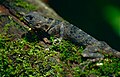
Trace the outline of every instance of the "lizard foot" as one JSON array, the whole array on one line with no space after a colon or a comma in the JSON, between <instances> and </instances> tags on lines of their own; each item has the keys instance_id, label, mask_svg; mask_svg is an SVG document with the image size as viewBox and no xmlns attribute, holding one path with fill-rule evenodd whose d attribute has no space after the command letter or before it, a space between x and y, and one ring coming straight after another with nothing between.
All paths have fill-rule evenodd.
<instances>
[{"instance_id":1,"label":"lizard foot","mask_svg":"<svg viewBox=\"0 0 120 77\"><path fill-rule=\"evenodd\" d=\"M83 57L96 58L105 58L103 57L105 56L98 52L99 50L99 48L95 46L88 46L83 50L82 55Z\"/></svg>"},{"instance_id":2,"label":"lizard foot","mask_svg":"<svg viewBox=\"0 0 120 77\"><path fill-rule=\"evenodd\" d=\"M54 45L58 44L57 45L61 43L62 39L63 38L56 38L53 42Z\"/></svg>"}]
</instances>

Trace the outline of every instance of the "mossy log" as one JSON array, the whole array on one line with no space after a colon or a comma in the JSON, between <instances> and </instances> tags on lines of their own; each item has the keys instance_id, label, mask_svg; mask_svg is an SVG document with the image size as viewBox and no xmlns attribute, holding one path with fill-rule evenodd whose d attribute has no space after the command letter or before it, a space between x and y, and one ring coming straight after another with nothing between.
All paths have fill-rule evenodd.
<instances>
[{"instance_id":1,"label":"mossy log","mask_svg":"<svg viewBox=\"0 0 120 77\"><path fill-rule=\"evenodd\" d=\"M14 37L13 39L21 38L22 36L28 32L28 28L22 19L23 16L21 15L24 14L28 13L32 11L36 11L45 16L54 18L59 19L63 19L54 12L56 11L54 11L46 4L41 0L1 0L0 3L0 33L3 34L9 35L13 35Z\"/></svg>"}]
</instances>

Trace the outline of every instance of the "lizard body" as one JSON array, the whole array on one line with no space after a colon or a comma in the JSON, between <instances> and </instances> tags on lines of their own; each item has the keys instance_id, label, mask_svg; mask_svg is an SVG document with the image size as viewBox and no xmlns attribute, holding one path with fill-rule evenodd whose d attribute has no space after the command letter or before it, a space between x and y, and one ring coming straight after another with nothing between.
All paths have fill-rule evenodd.
<instances>
[{"instance_id":1,"label":"lizard body","mask_svg":"<svg viewBox=\"0 0 120 77\"><path fill-rule=\"evenodd\" d=\"M51 35L55 35L60 37L60 39L65 38L69 39L74 42L79 44L81 46L85 46L85 49L83 51L82 56L85 57L99 58L103 58L104 57L103 53L110 54L116 57L120 58L120 52L111 48L108 44L102 41L99 41L93 37L86 33L82 30L66 21L57 20L52 18L45 17L36 12L33 12L26 14L24 18L28 23L30 28L34 29L36 28L44 31ZM99 52L100 50L101 52L101 53Z\"/></svg>"}]
</instances>

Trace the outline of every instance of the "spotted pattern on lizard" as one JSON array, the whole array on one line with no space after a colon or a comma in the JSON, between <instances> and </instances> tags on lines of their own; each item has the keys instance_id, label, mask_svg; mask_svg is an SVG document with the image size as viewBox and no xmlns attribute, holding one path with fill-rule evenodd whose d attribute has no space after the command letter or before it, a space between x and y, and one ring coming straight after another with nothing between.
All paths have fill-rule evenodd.
<instances>
[{"instance_id":1,"label":"spotted pattern on lizard","mask_svg":"<svg viewBox=\"0 0 120 77\"><path fill-rule=\"evenodd\" d=\"M103 41L99 41L93 37L86 33L82 30L66 21L63 21L52 18L47 17L43 16L37 12L31 12L27 14L24 17L25 21L28 23L30 28L33 29L39 29L44 31L51 35L56 35L54 36L60 37L60 39L64 38L66 39L70 39L71 41L76 43L80 45L81 46L85 46L85 48L82 53L83 58L84 57L99 58L104 58L104 53L107 54L113 55L114 56L120 58L120 52L116 50L111 48L108 44Z\"/></svg>"}]
</instances>

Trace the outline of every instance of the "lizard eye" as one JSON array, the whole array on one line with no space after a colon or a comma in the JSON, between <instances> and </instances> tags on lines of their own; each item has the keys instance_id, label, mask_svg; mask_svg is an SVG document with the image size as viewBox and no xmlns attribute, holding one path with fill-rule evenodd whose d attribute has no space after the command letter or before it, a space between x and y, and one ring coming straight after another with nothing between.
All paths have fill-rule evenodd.
<instances>
[{"instance_id":1,"label":"lizard eye","mask_svg":"<svg viewBox=\"0 0 120 77\"><path fill-rule=\"evenodd\" d=\"M32 20L34 17L30 15L29 15L25 17L27 18L25 19L29 20Z\"/></svg>"}]
</instances>

